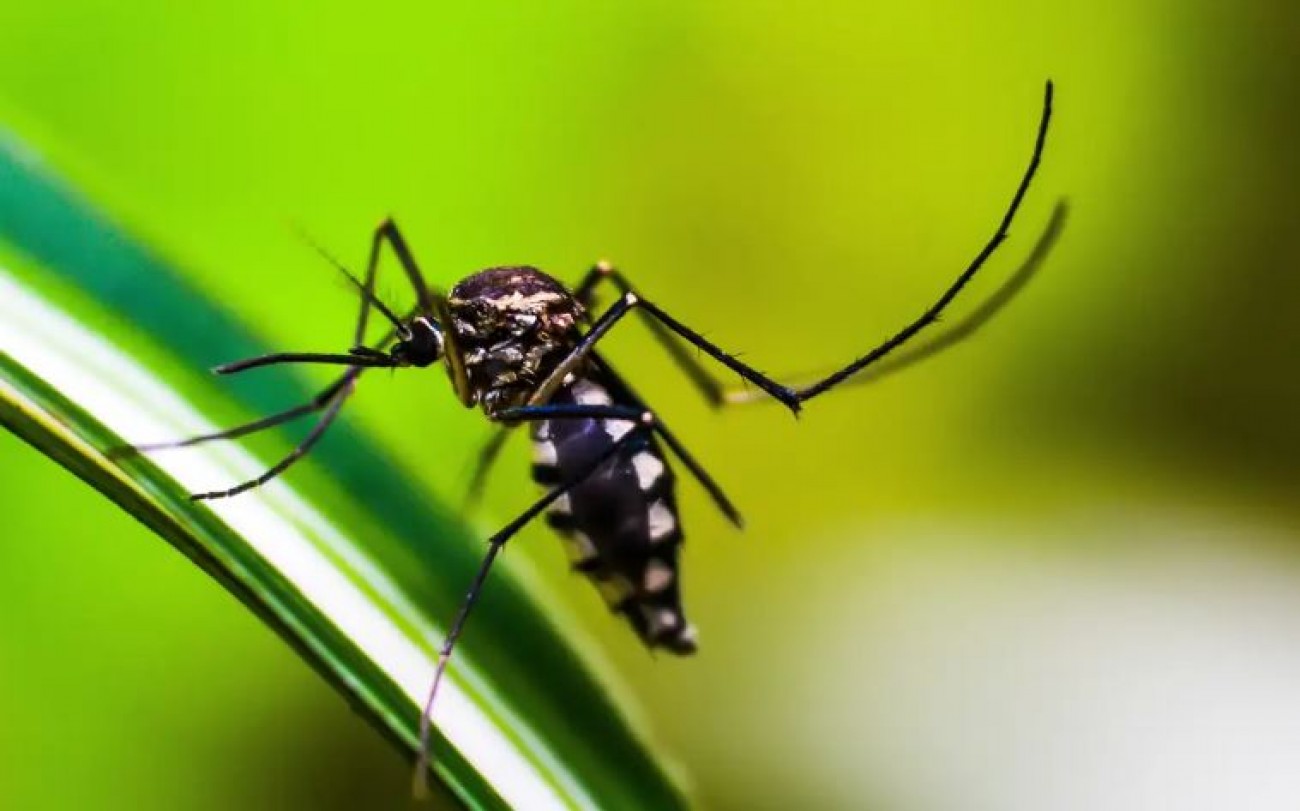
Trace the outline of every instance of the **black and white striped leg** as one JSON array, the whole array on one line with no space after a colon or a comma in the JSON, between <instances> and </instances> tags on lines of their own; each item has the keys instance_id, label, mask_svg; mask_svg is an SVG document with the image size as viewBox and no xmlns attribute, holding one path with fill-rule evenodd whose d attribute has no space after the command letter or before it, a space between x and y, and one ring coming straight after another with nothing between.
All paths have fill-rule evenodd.
<instances>
[{"instance_id":1,"label":"black and white striped leg","mask_svg":"<svg viewBox=\"0 0 1300 811\"><path fill-rule=\"evenodd\" d=\"M479 597L490 570L503 546L517 533L555 501L583 482L604 464L644 437L653 429L655 422L652 414L629 408L581 406L542 406L531 410L513 409L507 418L513 421L530 421L554 419L601 417L611 419L625 419L636 425L596 457L581 472L552 489L488 540L488 550L452 623L440 649L432 684L422 711L420 726L420 746L414 777L414 792L418 798L427 795L427 777L430 761L431 712L440 684L469 614Z\"/></svg>"}]
</instances>

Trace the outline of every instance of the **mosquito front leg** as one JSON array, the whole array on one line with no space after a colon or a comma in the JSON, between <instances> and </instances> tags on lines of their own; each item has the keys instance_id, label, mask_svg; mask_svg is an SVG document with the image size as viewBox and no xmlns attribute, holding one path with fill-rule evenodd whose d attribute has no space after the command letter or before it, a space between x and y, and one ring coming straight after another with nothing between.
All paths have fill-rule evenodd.
<instances>
[{"instance_id":1,"label":"mosquito front leg","mask_svg":"<svg viewBox=\"0 0 1300 811\"><path fill-rule=\"evenodd\" d=\"M402 233L392 218L385 218L376 229L373 235L368 264L367 279L373 283L373 278L383 245L388 244L398 259L416 293L420 312L424 315L435 319L443 325L441 333L444 343L443 355L454 388L460 401L467 406L472 405L474 400L456 330L445 295L440 291L428 285Z\"/></svg>"},{"instance_id":2,"label":"mosquito front leg","mask_svg":"<svg viewBox=\"0 0 1300 811\"><path fill-rule=\"evenodd\" d=\"M110 451L110 457L120 458L136 454L191 446L208 442L234 439L258 432L322 410L326 412L314 427L308 437L287 456L261 476L230 489L192 495L194 500L207 500L232 496L264 483L277 476L308 452L330 426L365 368L393 366L392 361L383 350L404 331L404 321L396 317L373 293L374 268L368 270L365 282L360 282L340 263L317 244L308 240L315 249L357 287L362 297L354 335L354 349L348 354L320 353L274 353L224 364L213 370L219 374L232 374L263 366L285 363L317 363L344 365L352 367L306 403L229 429L175 441L128 446ZM374 347L363 344L368 313L372 306L378 308L392 325Z\"/></svg>"},{"instance_id":3,"label":"mosquito front leg","mask_svg":"<svg viewBox=\"0 0 1300 811\"><path fill-rule=\"evenodd\" d=\"M234 439L285 423L327 407L345 386L349 385L361 373L358 368L347 372L320 392L307 403L235 427L212 433L196 436L181 440L143 444L113 449L109 454L113 459L137 454L186 447L213 441Z\"/></svg>"},{"instance_id":4,"label":"mosquito front leg","mask_svg":"<svg viewBox=\"0 0 1300 811\"><path fill-rule=\"evenodd\" d=\"M334 395L320 419L304 440L285 457L262 474L252 479L225 490L200 493L191 495L191 500L212 500L234 496L264 484L279 475L308 453L321 438L335 419L347 398L354 391L355 379L348 383Z\"/></svg>"}]
</instances>

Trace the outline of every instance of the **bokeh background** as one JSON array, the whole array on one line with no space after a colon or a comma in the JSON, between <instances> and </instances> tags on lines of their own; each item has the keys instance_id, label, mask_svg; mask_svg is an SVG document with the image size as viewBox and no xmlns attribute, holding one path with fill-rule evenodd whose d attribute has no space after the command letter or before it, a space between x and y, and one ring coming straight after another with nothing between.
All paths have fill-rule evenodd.
<instances>
[{"instance_id":1,"label":"bokeh background","mask_svg":"<svg viewBox=\"0 0 1300 811\"><path fill-rule=\"evenodd\" d=\"M902 376L816 401L798 422L772 406L715 414L698 403L641 329L626 327L609 350L747 511L748 530L738 535L686 484L688 607L703 636L695 660L652 659L565 567L559 545L539 526L511 548L553 581L557 607L599 639L709 807L760 809L1282 809L1300 806L1300 475L1298 278L1300 7L1279 0L1067 3L784 3L524 4L79 2L0 5L0 115L81 188L277 346L327 350L348 337L353 299L287 225L297 222L353 264L362 261L370 227L386 212L398 215L427 269L445 285L481 266L528 261L572 280L596 257L611 256L659 303L769 371L831 368L881 339L927 304L988 237L1026 160L1046 76L1058 82L1058 115L1044 167L1011 238L958 313L1015 271L1062 196L1073 203L1068 227L1039 276L980 337ZM13 437L0 438L0 808L389 808L406 804L406 765L261 624L165 544ZM457 407L439 374L370 379L347 413L428 474L430 489L456 499L486 425ZM481 513L484 527L505 520L531 497L522 443L510 446Z\"/></svg>"}]
</instances>

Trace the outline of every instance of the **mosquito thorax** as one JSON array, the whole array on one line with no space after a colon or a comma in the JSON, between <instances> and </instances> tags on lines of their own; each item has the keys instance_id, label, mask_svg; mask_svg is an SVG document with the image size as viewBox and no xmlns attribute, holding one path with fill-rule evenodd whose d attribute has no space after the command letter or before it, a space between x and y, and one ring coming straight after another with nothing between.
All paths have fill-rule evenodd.
<instances>
[{"instance_id":1,"label":"mosquito thorax","mask_svg":"<svg viewBox=\"0 0 1300 811\"><path fill-rule=\"evenodd\" d=\"M576 326L584 310L561 283L531 266L489 268L464 279L451 290L449 303L456 335L472 388L480 405L489 413L522 403L534 387L551 372L579 337Z\"/></svg>"},{"instance_id":2,"label":"mosquito thorax","mask_svg":"<svg viewBox=\"0 0 1300 811\"><path fill-rule=\"evenodd\" d=\"M406 322L401 338L394 346L390 353L395 362L403 366L426 367L435 363L443 356L444 342L441 328L430 319L420 316Z\"/></svg>"}]
</instances>

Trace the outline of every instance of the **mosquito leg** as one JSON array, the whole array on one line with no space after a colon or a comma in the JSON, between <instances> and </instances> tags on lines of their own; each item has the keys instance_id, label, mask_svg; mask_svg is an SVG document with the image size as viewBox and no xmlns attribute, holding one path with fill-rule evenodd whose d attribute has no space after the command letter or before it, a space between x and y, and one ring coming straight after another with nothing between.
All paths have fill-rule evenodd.
<instances>
[{"instance_id":1,"label":"mosquito leg","mask_svg":"<svg viewBox=\"0 0 1300 811\"><path fill-rule=\"evenodd\" d=\"M367 263L366 284L372 289L383 245L387 243L392 249L407 276L410 283L416 294L420 312L425 315L435 315L433 288L428 285L395 221L389 216L379 224L373 233L369 258Z\"/></svg>"},{"instance_id":2,"label":"mosquito leg","mask_svg":"<svg viewBox=\"0 0 1300 811\"><path fill-rule=\"evenodd\" d=\"M1050 81L1046 84L1043 110L1030 162L995 233L964 271L924 313L890 338L838 371L806 387L795 389L781 384L760 371L740 361L677 320L656 305L632 292L625 293L620 301L608 308L550 377L537 388L530 400L530 404L544 403L591 351L595 344L631 309L640 308L672 332L759 388L797 414L803 403L827 391L857 373L881 360L934 322L968 283L1006 237L1010 226L1040 163L1052 110L1053 87Z\"/></svg>"},{"instance_id":3,"label":"mosquito leg","mask_svg":"<svg viewBox=\"0 0 1300 811\"><path fill-rule=\"evenodd\" d=\"M442 333L445 344L444 355L457 396L463 404L468 406L473 404L473 394L470 389L468 375L446 297L442 292L428 285L402 233L392 218L387 218L375 229L368 263L367 278L373 285L373 279L383 245L388 244L398 259L417 295L419 312L426 316L434 317L445 326Z\"/></svg>"},{"instance_id":4,"label":"mosquito leg","mask_svg":"<svg viewBox=\"0 0 1300 811\"><path fill-rule=\"evenodd\" d=\"M468 616L478 599L491 568L501 549L513 536L557 499L584 481L601 466L636 441L640 440L654 425L653 415L633 409L620 409L612 406L611 411L619 411L616 417L636 422L635 428L613 443L578 474L551 490L488 540L488 550L452 623L440 649L432 684L422 711L420 726L420 746L414 777L414 792L418 798L427 795L427 774L430 761L431 711L440 684ZM513 418L517 420L528 420L564 418L560 413L535 410L531 413L514 413ZM595 416L584 411L582 417ZM556 406L556 410L569 407Z\"/></svg>"},{"instance_id":5,"label":"mosquito leg","mask_svg":"<svg viewBox=\"0 0 1300 811\"><path fill-rule=\"evenodd\" d=\"M895 355L847 381L844 385L860 385L876 382L939 354L971 337L986 325L1022 291L1036 274L1060 235L1068 214L1068 204L1062 199L1057 204L1046 227L1031 252L1014 274L980 305L964 318L930 341ZM760 392L748 388L727 390L723 395L726 404L744 404L769 400Z\"/></svg>"},{"instance_id":6,"label":"mosquito leg","mask_svg":"<svg viewBox=\"0 0 1300 811\"><path fill-rule=\"evenodd\" d=\"M254 433L324 409L342 389L356 379L361 370L354 369L348 371L305 404L253 421L229 429L176 441L152 443L116 448L109 452L110 458L120 458L137 454L191 446L212 441L233 439Z\"/></svg>"},{"instance_id":7,"label":"mosquito leg","mask_svg":"<svg viewBox=\"0 0 1300 811\"><path fill-rule=\"evenodd\" d=\"M665 349L673 361L709 404L715 408L725 404L724 388L692 353L686 349L678 339L658 321L651 318L645 318L644 322L657 342ZM603 259L591 268L575 290L575 298L585 307L590 307L594 299L595 289L600 282L607 281L623 294L636 293L631 283L619 269Z\"/></svg>"},{"instance_id":8,"label":"mosquito leg","mask_svg":"<svg viewBox=\"0 0 1300 811\"><path fill-rule=\"evenodd\" d=\"M795 412L799 411L799 400L796 392L781 385L760 372L732 357L696 333L673 319L656 306L632 293L625 293L619 301L609 307L530 396L528 405L540 405L545 403L563 383L564 379L586 360L598 342L628 313L640 306L667 327L747 380L760 387Z\"/></svg>"},{"instance_id":9,"label":"mosquito leg","mask_svg":"<svg viewBox=\"0 0 1300 811\"><path fill-rule=\"evenodd\" d=\"M840 370L811 385L797 390L798 402L804 402L829 390L845 380L877 362L908 341L923 329L937 321L943 311L975 275L989 257L1006 238L1011 224L1032 181L1041 160L1052 112L1053 86L1050 81L1046 83L1042 115L1029 164L995 233L958 278L924 313L893 336Z\"/></svg>"},{"instance_id":10,"label":"mosquito leg","mask_svg":"<svg viewBox=\"0 0 1300 811\"><path fill-rule=\"evenodd\" d=\"M1068 204L1063 200L1058 202L1046 227L1029 255L1017 271L977 308L961 321L928 343L876 365L870 370L853 378L850 384L859 385L877 381L934 356L971 337L988 323L1019 294L1035 275L1059 238L1068 214ZM692 353L686 351L679 340L658 321L647 319L652 332L711 406L717 407L765 401L771 402L765 392L749 388L726 388L710 374ZM585 306L590 306L596 286L606 278L623 293L636 291L620 270L606 262L600 262L590 270L576 289L575 296Z\"/></svg>"},{"instance_id":11,"label":"mosquito leg","mask_svg":"<svg viewBox=\"0 0 1300 811\"><path fill-rule=\"evenodd\" d=\"M717 482L687 450L661 419L657 419L655 431L711 497L718 509L737 527L743 527L743 518ZM606 383L610 385L615 400L632 404L638 408L650 410L645 402L602 356L593 352L592 357L604 374Z\"/></svg>"},{"instance_id":12,"label":"mosquito leg","mask_svg":"<svg viewBox=\"0 0 1300 811\"><path fill-rule=\"evenodd\" d=\"M299 231L300 237L324 259L334 267L357 289L361 296L359 313L354 331L353 346L359 349L366 349L364 342L370 308L374 307L389 321L395 332L405 338L409 337L409 332L404 323L375 293L375 282L376 266L373 262L368 266L365 281L358 280L346 266L322 246L303 231Z\"/></svg>"},{"instance_id":13,"label":"mosquito leg","mask_svg":"<svg viewBox=\"0 0 1300 811\"><path fill-rule=\"evenodd\" d=\"M635 406L574 404L547 404L534 406L527 405L504 409L493 415L492 419L503 423L524 422L533 422L552 419L610 419L634 422L644 420L653 427L658 424L649 411Z\"/></svg>"},{"instance_id":14,"label":"mosquito leg","mask_svg":"<svg viewBox=\"0 0 1300 811\"><path fill-rule=\"evenodd\" d=\"M193 495L194 501L232 496L270 480L286 469L311 448L333 421L346 398L350 395L357 379L365 368L394 366L383 349L405 330L404 324L374 293L375 266L368 267L365 282L358 281L338 260L308 238L309 244L356 286L362 295L351 352L345 355L326 353L274 353L221 365L214 370L217 374L231 374L262 366L284 363L319 363L345 365L352 367L305 404L229 429L182 440L116 448L109 451L109 457L118 458L140 453L191 446L211 441L239 438L324 409L326 413L303 442L287 457L260 477L230 490ZM374 348L363 344L369 311L372 306L379 309L392 326Z\"/></svg>"},{"instance_id":15,"label":"mosquito leg","mask_svg":"<svg viewBox=\"0 0 1300 811\"><path fill-rule=\"evenodd\" d=\"M307 403L225 430L180 440L119 447L108 450L109 458L125 458L138 454L191 446L213 441L234 439L285 423L325 408L342 389L355 381L367 366L376 365L382 353L380 348L358 347L349 356L338 356L338 362L345 362L353 367L320 392ZM285 353L248 359L217 367L216 372L223 374L234 373L258 366L289 362ZM385 346L395 337L396 329L390 331L380 340L379 347Z\"/></svg>"},{"instance_id":16,"label":"mosquito leg","mask_svg":"<svg viewBox=\"0 0 1300 811\"><path fill-rule=\"evenodd\" d=\"M304 456L320 439L337 416L343 404L354 389L355 379L343 386L333 397L319 420L302 442L298 445L284 458L262 474L255 478L223 491L215 491L190 495L193 501L210 500L230 497L262 485L279 475Z\"/></svg>"},{"instance_id":17,"label":"mosquito leg","mask_svg":"<svg viewBox=\"0 0 1300 811\"><path fill-rule=\"evenodd\" d=\"M1067 214L1066 204L1062 202L1055 207L1049 223L1029 256L1015 274L967 318L934 341L877 366L870 372L854 379L853 383L872 381L907 367L946 349L970 336L1001 310L1032 278L1059 236ZM655 431L709 493L722 512L739 526L741 518L718 485L669 430L662 420L657 420ZM600 263L590 271L574 292L584 306L591 301L594 286L608 278L624 293L635 292L619 271L606 263ZM643 400L604 358L592 351L591 357L603 371L618 401L631 403L640 408L646 408ZM760 399L752 388L725 393L725 401L729 403ZM676 338L655 320L647 322L660 328L656 333L667 346L680 351L681 347ZM686 362L708 380L711 390L720 392L721 388L692 356L683 353Z\"/></svg>"},{"instance_id":18,"label":"mosquito leg","mask_svg":"<svg viewBox=\"0 0 1300 811\"><path fill-rule=\"evenodd\" d=\"M504 427L498 427L479 452L477 461L466 492L465 501L467 509L473 509L479 503L489 473L509 437L509 429Z\"/></svg>"},{"instance_id":19,"label":"mosquito leg","mask_svg":"<svg viewBox=\"0 0 1300 811\"><path fill-rule=\"evenodd\" d=\"M995 233L964 271L924 313L891 337L838 371L808 386L796 389L781 384L757 369L740 361L677 320L656 305L633 292L627 292L594 323L589 331L557 368L534 392L529 404L545 403L568 375L585 359L596 343L630 310L639 308L681 338L771 396L797 414L803 403L823 393L887 356L934 322L970 281L1005 238L1040 163L1052 111L1053 85L1049 80L1045 89L1043 110L1030 162Z\"/></svg>"}]
</instances>

